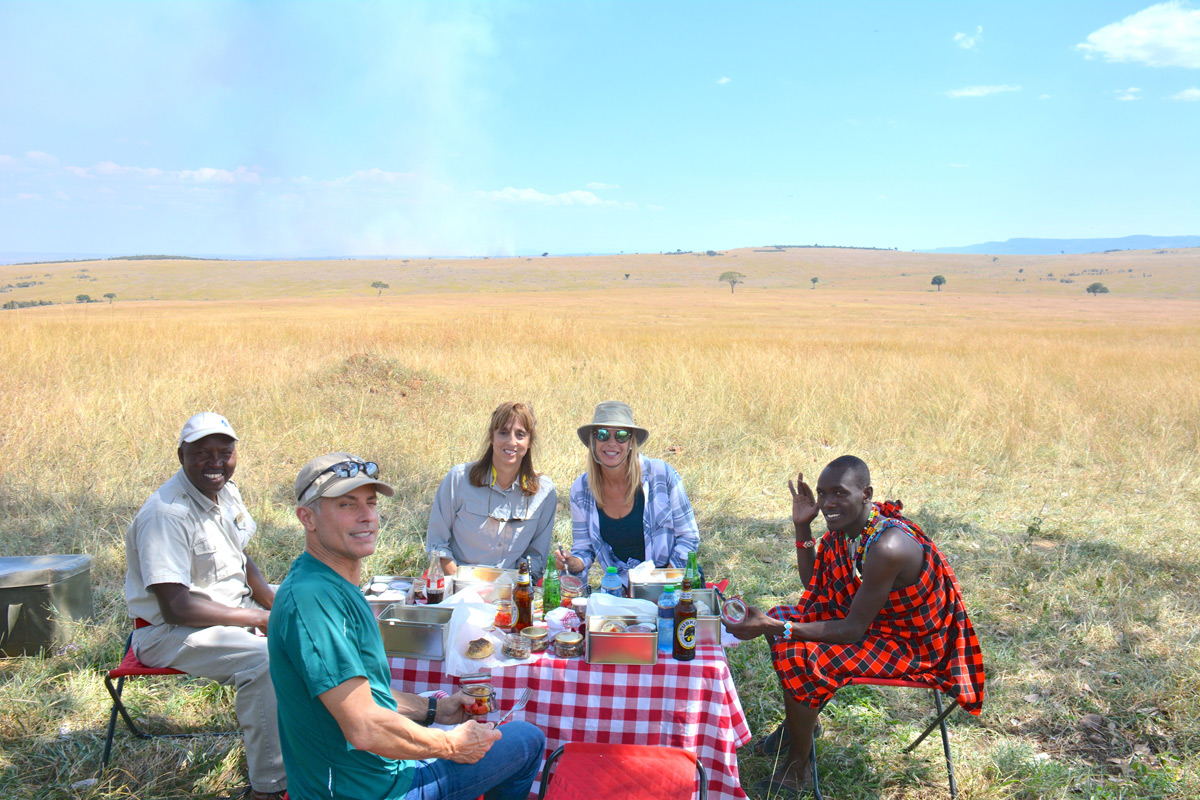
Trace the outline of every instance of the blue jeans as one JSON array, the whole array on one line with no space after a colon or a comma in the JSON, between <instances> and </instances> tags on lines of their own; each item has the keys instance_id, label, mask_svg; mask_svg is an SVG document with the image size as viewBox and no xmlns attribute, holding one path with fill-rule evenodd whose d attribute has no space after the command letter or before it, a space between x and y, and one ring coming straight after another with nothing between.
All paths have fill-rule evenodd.
<instances>
[{"instance_id":1,"label":"blue jeans","mask_svg":"<svg viewBox=\"0 0 1200 800\"><path fill-rule=\"evenodd\" d=\"M426 764L418 764L411 788L402 800L476 800L482 795L488 800L526 800L542 762L546 738L538 727L523 721L512 721L500 727L502 737L496 741L481 760L473 764L461 764L442 759Z\"/></svg>"}]
</instances>

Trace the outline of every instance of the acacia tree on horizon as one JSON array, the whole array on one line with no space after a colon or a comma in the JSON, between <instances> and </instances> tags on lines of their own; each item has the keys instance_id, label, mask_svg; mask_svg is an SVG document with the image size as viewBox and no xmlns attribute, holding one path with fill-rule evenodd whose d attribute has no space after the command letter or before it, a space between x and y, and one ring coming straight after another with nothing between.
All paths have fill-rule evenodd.
<instances>
[{"instance_id":1,"label":"acacia tree on horizon","mask_svg":"<svg viewBox=\"0 0 1200 800\"><path fill-rule=\"evenodd\" d=\"M940 293L941 286L946 283L946 278L941 275L936 275L931 279L931 284L938 288L937 289Z\"/></svg>"},{"instance_id":2,"label":"acacia tree on horizon","mask_svg":"<svg viewBox=\"0 0 1200 800\"><path fill-rule=\"evenodd\" d=\"M812 288L814 291L819 280L819 278L815 276L810 279L812 284Z\"/></svg>"},{"instance_id":3,"label":"acacia tree on horizon","mask_svg":"<svg viewBox=\"0 0 1200 800\"><path fill-rule=\"evenodd\" d=\"M382 290L390 288L388 284L384 282L377 280L371 284L371 288L377 288L377 297L381 297Z\"/></svg>"},{"instance_id":4,"label":"acacia tree on horizon","mask_svg":"<svg viewBox=\"0 0 1200 800\"><path fill-rule=\"evenodd\" d=\"M731 290L731 294L734 293L735 286L740 283L744 283L746 276L740 272L734 271L726 271L719 276L718 280L722 282L726 282L730 284Z\"/></svg>"},{"instance_id":5,"label":"acacia tree on horizon","mask_svg":"<svg viewBox=\"0 0 1200 800\"><path fill-rule=\"evenodd\" d=\"M103 295L103 297L109 300L111 306L116 297L115 293L110 292Z\"/></svg>"},{"instance_id":6,"label":"acacia tree on horizon","mask_svg":"<svg viewBox=\"0 0 1200 800\"><path fill-rule=\"evenodd\" d=\"M1086 292L1095 296L1099 294L1109 293L1110 290L1101 282L1095 282L1086 287Z\"/></svg>"}]
</instances>

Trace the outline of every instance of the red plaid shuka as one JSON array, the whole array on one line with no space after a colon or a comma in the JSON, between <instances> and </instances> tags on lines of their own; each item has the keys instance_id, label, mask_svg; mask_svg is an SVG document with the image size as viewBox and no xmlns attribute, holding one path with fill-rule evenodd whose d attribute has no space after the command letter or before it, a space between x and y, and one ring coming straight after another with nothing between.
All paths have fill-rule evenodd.
<instances>
[{"instance_id":1,"label":"red plaid shuka","mask_svg":"<svg viewBox=\"0 0 1200 800\"><path fill-rule=\"evenodd\" d=\"M900 516L898 504L875 504L876 513L887 518L876 520L874 538L889 527L899 527L925 548L926 567L915 585L893 591L862 639L853 645L776 639L772 647L773 662L784 688L798 702L818 709L853 677L866 677L932 680L968 712L977 715L981 712L984 689L984 673L980 646L965 609L959 585L950 564L917 524ZM797 605L772 608L769 615L778 619L808 622L844 618L861 581L851 560L854 553L841 533L828 532L822 538L815 562L813 578Z\"/></svg>"}]
</instances>

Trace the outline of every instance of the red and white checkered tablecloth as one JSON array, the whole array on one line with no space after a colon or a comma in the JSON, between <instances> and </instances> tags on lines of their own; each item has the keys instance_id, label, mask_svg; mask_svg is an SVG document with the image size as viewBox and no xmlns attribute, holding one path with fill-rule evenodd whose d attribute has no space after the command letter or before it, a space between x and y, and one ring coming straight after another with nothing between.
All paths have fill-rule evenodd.
<instances>
[{"instance_id":1,"label":"red and white checkered tablecloth","mask_svg":"<svg viewBox=\"0 0 1200 800\"><path fill-rule=\"evenodd\" d=\"M676 746L694 752L709 774L709 796L715 800L745 800L739 777L736 750L752 738L723 651L718 647L700 647L692 662L679 662L667 657L654 666L590 665L583 658L563 659L544 654L532 662L496 668L491 672L500 714L508 709L526 686L533 691L528 705L513 716L537 725L546 735L546 758L563 743L573 741ZM433 690L456 691L456 678L442 674L442 662L394 657L390 659L393 688L416 693Z\"/></svg>"}]
</instances>

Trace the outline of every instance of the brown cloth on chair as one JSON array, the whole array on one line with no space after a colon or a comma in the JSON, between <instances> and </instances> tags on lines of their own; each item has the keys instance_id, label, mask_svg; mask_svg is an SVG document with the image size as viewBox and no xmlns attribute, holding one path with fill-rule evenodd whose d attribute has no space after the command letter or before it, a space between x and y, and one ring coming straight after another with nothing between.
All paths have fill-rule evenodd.
<instances>
[{"instance_id":1,"label":"brown cloth on chair","mask_svg":"<svg viewBox=\"0 0 1200 800\"><path fill-rule=\"evenodd\" d=\"M925 567L915 585L890 592L887 601L860 641L850 644L775 639L771 655L784 688L798 702L818 709L854 677L898 678L929 681L951 696L969 713L979 715L984 696L984 672L980 645L966 612L959 585L950 564L917 524L899 515L899 504L876 504L868 527L875 526L875 535L896 525L920 544L925 552ZM806 622L845 618L861 580L854 567L853 554L841 533L829 532L822 537L812 579L798 605L772 608L769 615L778 619Z\"/></svg>"}]
</instances>

